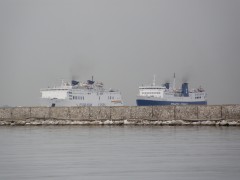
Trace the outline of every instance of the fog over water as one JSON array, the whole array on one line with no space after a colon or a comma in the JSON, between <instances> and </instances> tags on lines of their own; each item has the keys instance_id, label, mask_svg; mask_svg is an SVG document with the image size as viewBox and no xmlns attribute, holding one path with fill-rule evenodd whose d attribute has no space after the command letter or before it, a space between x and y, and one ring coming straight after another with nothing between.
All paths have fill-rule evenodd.
<instances>
[{"instance_id":1,"label":"fog over water","mask_svg":"<svg viewBox=\"0 0 240 180\"><path fill-rule=\"evenodd\" d=\"M0 97L0 105L22 106L39 105L40 88L59 84L62 78L70 80L74 78L82 81L88 79L93 75L96 80L103 81L107 88L115 88L121 90L126 105L135 105L135 99L139 85L152 83L154 73L158 84L168 81L172 81L173 73L176 73L178 85L183 81L188 81L191 87L196 87L200 85L208 91L208 104L229 104L240 103L239 91L240 87L240 10L240 1L234 0L78 0L0 0Z\"/></svg>"}]
</instances>

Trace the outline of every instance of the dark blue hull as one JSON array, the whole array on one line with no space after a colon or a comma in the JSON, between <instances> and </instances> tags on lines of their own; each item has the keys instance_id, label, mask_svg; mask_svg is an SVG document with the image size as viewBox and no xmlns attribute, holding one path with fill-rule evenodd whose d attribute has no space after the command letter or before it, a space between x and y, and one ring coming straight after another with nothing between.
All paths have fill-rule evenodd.
<instances>
[{"instance_id":1,"label":"dark blue hull","mask_svg":"<svg viewBox=\"0 0 240 180\"><path fill-rule=\"evenodd\" d=\"M189 102L185 102L169 101L158 101L148 100L144 100L138 99L137 101L136 99L137 106L155 106L170 105L206 105L207 103L207 101L201 101Z\"/></svg>"}]
</instances>

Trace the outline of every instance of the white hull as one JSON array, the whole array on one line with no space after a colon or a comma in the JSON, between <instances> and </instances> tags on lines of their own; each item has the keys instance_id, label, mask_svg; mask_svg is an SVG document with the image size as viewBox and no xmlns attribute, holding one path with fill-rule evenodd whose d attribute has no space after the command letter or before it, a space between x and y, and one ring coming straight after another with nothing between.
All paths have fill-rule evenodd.
<instances>
[{"instance_id":1,"label":"white hull","mask_svg":"<svg viewBox=\"0 0 240 180\"><path fill-rule=\"evenodd\" d=\"M55 106L59 106L59 107L63 106L67 107L76 106L123 106L123 104L121 100L112 100L108 99L108 96L99 96L91 94L91 96L87 97L86 95L84 100L74 99L75 100L66 99L60 99L52 98L54 99L46 98L41 98L40 102L41 104L41 106L48 106L46 107Z\"/></svg>"},{"instance_id":2,"label":"white hull","mask_svg":"<svg viewBox=\"0 0 240 180\"><path fill-rule=\"evenodd\" d=\"M40 99L41 106L55 107L56 106L123 106L123 104L120 91L114 90L105 90L102 83L98 83L94 84L94 81L89 80L88 83L83 83L79 84L79 82L75 81L73 82L77 84L71 84L62 82L62 85L58 87L42 89L41 91L42 95L41 100Z\"/></svg>"}]
</instances>

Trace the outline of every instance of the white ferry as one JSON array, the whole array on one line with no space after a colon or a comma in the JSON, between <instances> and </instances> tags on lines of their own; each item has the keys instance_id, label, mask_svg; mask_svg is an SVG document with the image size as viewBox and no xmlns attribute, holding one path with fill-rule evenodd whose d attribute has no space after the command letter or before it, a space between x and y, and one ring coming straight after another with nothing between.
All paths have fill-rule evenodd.
<instances>
[{"instance_id":1,"label":"white ferry","mask_svg":"<svg viewBox=\"0 0 240 180\"><path fill-rule=\"evenodd\" d=\"M169 83L165 83L165 84L159 86L155 84L155 76L152 85L148 86L140 86L139 89L139 93L137 96L136 102L138 106L147 106L166 105L189 105L193 104L198 105L206 105L207 103L207 94L204 89L200 87L196 89L189 90L188 87L188 83L183 83L181 88L177 89L176 87L175 89L175 73L174 75L174 79L173 84Z\"/></svg>"},{"instance_id":2,"label":"white ferry","mask_svg":"<svg viewBox=\"0 0 240 180\"><path fill-rule=\"evenodd\" d=\"M103 84L102 82L97 82L93 81L93 77L92 80L88 80L85 82L81 82L73 80L71 83L62 81L62 83L59 87L45 88L40 90L41 94L41 106L55 107L56 106L123 106L123 103L120 91L111 89L109 90L104 89Z\"/></svg>"}]
</instances>

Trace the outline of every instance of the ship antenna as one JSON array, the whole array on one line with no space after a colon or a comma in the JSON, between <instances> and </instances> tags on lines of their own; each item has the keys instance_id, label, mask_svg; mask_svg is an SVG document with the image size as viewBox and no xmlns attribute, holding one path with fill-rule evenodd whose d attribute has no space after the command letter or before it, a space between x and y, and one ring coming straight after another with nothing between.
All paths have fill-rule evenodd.
<instances>
[{"instance_id":1,"label":"ship antenna","mask_svg":"<svg viewBox=\"0 0 240 180\"><path fill-rule=\"evenodd\" d=\"M175 71L174 73L174 77L173 86L173 90L175 90L175 82L176 84L175 79Z\"/></svg>"},{"instance_id":2,"label":"ship antenna","mask_svg":"<svg viewBox=\"0 0 240 180\"><path fill-rule=\"evenodd\" d=\"M154 74L153 82L153 86L155 86L155 76Z\"/></svg>"}]
</instances>

